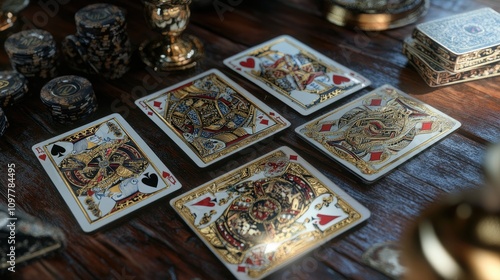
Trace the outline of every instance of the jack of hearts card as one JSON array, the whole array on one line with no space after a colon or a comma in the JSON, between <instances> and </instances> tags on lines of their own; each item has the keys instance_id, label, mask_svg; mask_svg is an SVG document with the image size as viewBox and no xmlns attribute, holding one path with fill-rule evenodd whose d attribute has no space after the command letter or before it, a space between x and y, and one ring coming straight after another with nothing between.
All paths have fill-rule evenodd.
<instances>
[{"instance_id":1,"label":"jack of hearts card","mask_svg":"<svg viewBox=\"0 0 500 280\"><path fill-rule=\"evenodd\" d=\"M295 152L287 147L281 147L239 168L171 200L171 204L184 220L209 248L233 274L237 279L260 279L345 231L350 229L367 219L370 215L369 211L305 161Z\"/></svg>"},{"instance_id":2,"label":"jack of hearts card","mask_svg":"<svg viewBox=\"0 0 500 280\"><path fill-rule=\"evenodd\" d=\"M325 56L290 36L283 35L258 45L224 60L224 64L262 88L303 115L308 115L334 102L367 86L371 83L368 79L348 68Z\"/></svg>"},{"instance_id":3,"label":"jack of hearts card","mask_svg":"<svg viewBox=\"0 0 500 280\"><path fill-rule=\"evenodd\" d=\"M170 193L182 187L179 182L146 144L119 114L113 114L76 129L42 142L33 146L32 150L69 207L71 211L84 231L90 232Z\"/></svg>"}]
</instances>

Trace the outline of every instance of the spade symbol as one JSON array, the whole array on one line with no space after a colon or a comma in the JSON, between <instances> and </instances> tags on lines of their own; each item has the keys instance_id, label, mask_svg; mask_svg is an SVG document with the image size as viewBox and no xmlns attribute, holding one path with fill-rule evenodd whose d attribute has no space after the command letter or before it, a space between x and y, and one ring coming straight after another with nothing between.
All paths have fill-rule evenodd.
<instances>
[{"instance_id":1,"label":"spade symbol","mask_svg":"<svg viewBox=\"0 0 500 280\"><path fill-rule=\"evenodd\" d=\"M143 178L142 179L142 183L143 183L151 187L152 187L156 188L157 186L158 180L158 176L155 174L144 173L145 177Z\"/></svg>"},{"instance_id":2,"label":"spade symbol","mask_svg":"<svg viewBox=\"0 0 500 280\"><path fill-rule=\"evenodd\" d=\"M64 155L63 154L67 151L66 150L65 148L58 145L53 145L52 149L51 150L51 154L54 156L60 157Z\"/></svg>"}]
</instances>

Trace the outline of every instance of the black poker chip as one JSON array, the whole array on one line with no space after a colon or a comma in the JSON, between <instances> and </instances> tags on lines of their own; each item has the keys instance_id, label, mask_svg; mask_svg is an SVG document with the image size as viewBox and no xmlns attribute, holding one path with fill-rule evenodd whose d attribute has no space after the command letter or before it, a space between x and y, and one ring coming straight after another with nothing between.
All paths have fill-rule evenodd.
<instances>
[{"instance_id":1,"label":"black poker chip","mask_svg":"<svg viewBox=\"0 0 500 280\"><path fill-rule=\"evenodd\" d=\"M22 74L28 78L34 77L45 78L53 78L57 73L57 50L56 43L52 35L47 31L39 29L32 29L23 31L13 34L7 38L4 44L5 50L9 57L13 69Z\"/></svg>"},{"instance_id":2,"label":"black poker chip","mask_svg":"<svg viewBox=\"0 0 500 280\"><path fill-rule=\"evenodd\" d=\"M0 106L4 107L13 105L18 102L27 94L28 90L28 83L26 78L21 74L14 71L0 71Z\"/></svg>"},{"instance_id":3,"label":"black poker chip","mask_svg":"<svg viewBox=\"0 0 500 280\"><path fill-rule=\"evenodd\" d=\"M95 34L98 36L108 33L119 32L125 23L125 15L122 9L114 5L102 3L98 3L89 5L79 10L75 15L75 20L77 27L77 33L84 35L88 34L91 35Z\"/></svg>"},{"instance_id":4,"label":"black poker chip","mask_svg":"<svg viewBox=\"0 0 500 280\"><path fill-rule=\"evenodd\" d=\"M108 79L113 79L120 78L128 71L131 58L132 47L127 32L127 26L124 11L118 7L110 4L99 3L86 6L80 10L75 15L75 20L77 28L77 33L66 37L62 42L63 48L63 53L68 64L72 68L90 74L96 74Z\"/></svg>"},{"instance_id":5,"label":"black poker chip","mask_svg":"<svg viewBox=\"0 0 500 280\"><path fill-rule=\"evenodd\" d=\"M9 125L7 118L4 111L0 107L0 137L3 136L6 130Z\"/></svg>"},{"instance_id":6,"label":"black poker chip","mask_svg":"<svg viewBox=\"0 0 500 280\"><path fill-rule=\"evenodd\" d=\"M97 100L91 82L81 76L68 75L70 76L63 76L53 79L43 86L40 92L40 98L42 102L47 108L51 114L52 118L59 123L72 123L90 116L97 108Z\"/></svg>"}]
</instances>

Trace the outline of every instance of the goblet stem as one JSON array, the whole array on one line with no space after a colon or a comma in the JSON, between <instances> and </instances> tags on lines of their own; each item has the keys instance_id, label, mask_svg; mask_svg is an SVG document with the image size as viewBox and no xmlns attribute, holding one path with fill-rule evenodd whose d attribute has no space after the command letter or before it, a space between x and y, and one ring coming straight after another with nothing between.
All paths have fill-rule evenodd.
<instances>
[{"instance_id":1,"label":"goblet stem","mask_svg":"<svg viewBox=\"0 0 500 280\"><path fill-rule=\"evenodd\" d=\"M146 19L152 29L161 33L161 38L150 41L145 41L139 48L143 62L158 71L165 71L178 70L190 68L196 65L198 60L202 57L203 49L201 42L196 37L188 35L181 35L186 28L189 21L190 13L189 6L190 0L160 0L144 0L143 0Z\"/></svg>"}]
</instances>

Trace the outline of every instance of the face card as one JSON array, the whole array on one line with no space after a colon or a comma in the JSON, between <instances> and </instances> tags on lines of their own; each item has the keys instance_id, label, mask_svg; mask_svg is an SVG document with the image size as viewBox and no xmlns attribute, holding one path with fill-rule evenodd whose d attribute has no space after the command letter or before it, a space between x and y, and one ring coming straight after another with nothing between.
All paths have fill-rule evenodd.
<instances>
[{"instance_id":1,"label":"face card","mask_svg":"<svg viewBox=\"0 0 500 280\"><path fill-rule=\"evenodd\" d=\"M112 114L89 124L42 142L33 146L33 151L61 194L84 231L90 232L115 220L180 188L179 182L146 144L119 114Z\"/></svg>"},{"instance_id":2,"label":"face card","mask_svg":"<svg viewBox=\"0 0 500 280\"><path fill-rule=\"evenodd\" d=\"M345 67L289 36L281 36L245 51L224 60L224 64L270 93L303 115L308 115L340 99L369 85L370 81L359 74Z\"/></svg>"},{"instance_id":3,"label":"face card","mask_svg":"<svg viewBox=\"0 0 500 280\"><path fill-rule=\"evenodd\" d=\"M385 85L348 104L299 127L295 131L308 142L342 164L366 182L373 182L416 154L443 138L462 125L457 121L426 104L388 85Z\"/></svg>"},{"instance_id":4,"label":"face card","mask_svg":"<svg viewBox=\"0 0 500 280\"><path fill-rule=\"evenodd\" d=\"M205 167L226 157L256 142L266 138L288 127L290 123L280 115L232 81L218 70L212 69L195 77L145 97L137 100L136 104L171 138L180 146L198 166Z\"/></svg>"},{"instance_id":5,"label":"face card","mask_svg":"<svg viewBox=\"0 0 500 280\"><path fill-rule=\"evenodd\" d=\"M171 200L171 205L191 228L232 273L237 279L260 279L349 229L368 219L370 212L315 169L288 147L281 147L231 172Z\"/></svg>"}]
</instances>

